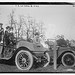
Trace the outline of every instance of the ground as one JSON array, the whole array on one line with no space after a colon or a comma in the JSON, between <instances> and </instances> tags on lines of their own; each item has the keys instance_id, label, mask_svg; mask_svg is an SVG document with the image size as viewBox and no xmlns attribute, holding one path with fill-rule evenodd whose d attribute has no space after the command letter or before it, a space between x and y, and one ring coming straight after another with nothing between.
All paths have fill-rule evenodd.
<instances>
[{"instance_id":1,"label":"ground","mask_svg":"<svg viewBox=\"0 0 75 75\"><path fill-rule=\"evenodd\" d=\"M32 67L32 69L28 71L24 71L18 70L16 66L11 64L10 66L9 64L2 61L0 61L0 72L74 72L72 69L68 69L66 68L62 65L60 65L56 71L53 69L53 65L50 65L44 68L45 67L38 67L36 68ZM10 63L11 63L11 62L10 61Z\"/></svg>"}]
</instances>

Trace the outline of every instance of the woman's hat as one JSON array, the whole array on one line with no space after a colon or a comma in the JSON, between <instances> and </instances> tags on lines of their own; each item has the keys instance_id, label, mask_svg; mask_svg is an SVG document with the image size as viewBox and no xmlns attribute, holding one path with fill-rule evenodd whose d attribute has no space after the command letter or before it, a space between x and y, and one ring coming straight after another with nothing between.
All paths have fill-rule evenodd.
<instances>
[{"instance_id":1,"label":"woman's hat","mask_svg":"<svg viewBox=\"0 0 75 75\"><path fill-rule=\"evenodd\" d=\"M37 31L35 34L36 37L36 35L40 35L39 31L38 33Z\"/></svg>"},{"instance_id":2,"label":"woman's hat","mask_svg":"<svg viewBox=\"0 0 75 75\"><path fill-rule=\"evenodd\" d=\"M6 29L10 29L10 26L7 26Z\"/></svg>"}]
</instances>

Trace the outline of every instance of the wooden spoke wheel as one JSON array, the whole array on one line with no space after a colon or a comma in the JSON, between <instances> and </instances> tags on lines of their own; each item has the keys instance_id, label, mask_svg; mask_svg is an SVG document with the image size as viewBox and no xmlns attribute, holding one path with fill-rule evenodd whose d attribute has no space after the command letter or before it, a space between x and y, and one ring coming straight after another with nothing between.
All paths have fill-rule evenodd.
<instances>
[{"instance_id":1,"label":"wooden spoke wheel","mask_svg":"<svg viewBox=\"0 0 75 75\"><path fill-rule=\"evenodd\" d=\"M45 53L45 58L47 61L44 65L43 67L45 67L49 65L50 61L50 57L48 52Z\"/></svg>"},{"instance_id":2,"label":"wooden spoke wheel","mask_svg":"<svg viewBox=\"0 0 75 75\"><path fill-rule=\"evenodd\" d=\"M62 64L67 67L74 67L75 65L75 57L73 53L68 52L66 53L62 56Z\"/></svg>"},{"instance_id":3,"label":"wooden spoke wheel","mask_svg":"<svg viewBox=\"0 0 75 75\"><path fill-rule=\"evenodd\" d=\"M16 55L15 59L15 63L18 69L23 70L27 70L31 69L31 68L33 64L33 58L32 54L28 51L24 50L20 50Z\"/></svg>"}]
</instances>

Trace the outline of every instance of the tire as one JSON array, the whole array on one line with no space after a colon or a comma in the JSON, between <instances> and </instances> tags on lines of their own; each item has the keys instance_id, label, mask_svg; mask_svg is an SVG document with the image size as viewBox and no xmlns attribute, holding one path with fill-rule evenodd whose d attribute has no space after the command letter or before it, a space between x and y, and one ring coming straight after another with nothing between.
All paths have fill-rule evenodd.
<instances>
[{"instance_id":1,"label":"tire","mask_svg":"<svg viewBox=\"0 0 75 75\"><path fill-rule=\"evenodd\" d=\"M26 50L20 50L16 55L15 59L15 63L18 69L21 70L30 70L33 64L33 58L32 54L28 51Z\"/></svg>"},{"instance_id":2,"label":"tire","mask_svg":"<svg viewBox=\"0 0 75 75\"><path fill-rule=\"evenodd\" d=\"M75 65L75 57L73 53L68 52L66 53L62 56L62 64L66 67L74 67Z\"/></svg>"},{"instance_id":3,"label":"tire","mask_svg":"<svg viewBox=\"0 0 75 75\"><path fill-rule=\"evenodd\" d=\"M50 57L48 51L47 53L46 51L45 56L47 60L47 61L46 65L45 63L43 67L45 67L49 65L50 61Z\"/></svg>"}]
</instances>

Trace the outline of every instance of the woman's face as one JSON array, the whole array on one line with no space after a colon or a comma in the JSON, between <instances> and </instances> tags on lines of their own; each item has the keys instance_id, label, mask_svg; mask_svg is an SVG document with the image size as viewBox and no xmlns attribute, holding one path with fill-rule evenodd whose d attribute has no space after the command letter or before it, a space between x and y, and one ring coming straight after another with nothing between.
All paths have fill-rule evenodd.
<instances>
[{"instance_id":1,"label":"woman's face","mask_svg":"<svg viewBox=\"0 0 75 75\"><path fill-rule=\"evenodd\" d=\"M7 29L5 30L9 32L9 29Z\"/></svg>"},{"instance_id":2,"label":"woman's face","mask_svg":"<svg viewBox=\"0 0 75 75\"><path fill-rule=\"evenodd\" d=\"M13 31L13 29L11 29L10 32L11 34Z\"/></svg>"},{"instance_id":3,"label":"woman's face","mask_svg":"<svg viewBox=\"0 0 75 75\"><path fill-rule=\"evenodd\" d=\"M39 38L39 35L36 35L36 38Z\"/></svg>"}]
</instances>

